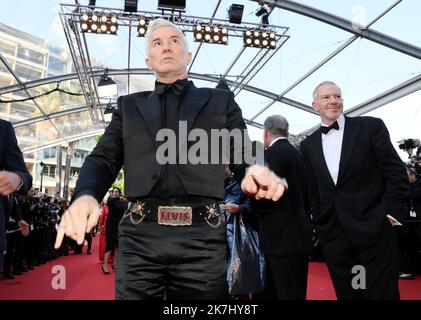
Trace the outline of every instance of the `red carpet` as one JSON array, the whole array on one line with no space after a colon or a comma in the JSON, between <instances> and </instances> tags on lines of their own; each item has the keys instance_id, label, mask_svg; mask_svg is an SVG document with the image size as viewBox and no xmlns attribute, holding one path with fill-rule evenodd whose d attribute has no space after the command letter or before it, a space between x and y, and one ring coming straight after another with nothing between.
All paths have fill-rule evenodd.
<instances>
[{"instance_id":1,"label":"red carpet","mask_svg":"<svg viewBox=\"0 0 421 320\"><path fill-rule=\"evenodd\" d=\"M20 276L16 276L14 280L4 280L0 281L0 300L110 300L114 299L114 274L108 275L104 275L101 270L98 258L99 236L93 238L92 255L86 255L86 247L81 255L71 255L59 258L41 266ZM325 263L310 263L308 289L307 296L309 300L335 300L336 298L332 284ZM404 300L421 300L421 276L417 276L416 280L400 280L400 286L401 298ZM53 284L58 282L53 280L58 274L52 272L54 266L63 266L66 274L65 289L54 289Z\"/></svg>"}]
</instances>

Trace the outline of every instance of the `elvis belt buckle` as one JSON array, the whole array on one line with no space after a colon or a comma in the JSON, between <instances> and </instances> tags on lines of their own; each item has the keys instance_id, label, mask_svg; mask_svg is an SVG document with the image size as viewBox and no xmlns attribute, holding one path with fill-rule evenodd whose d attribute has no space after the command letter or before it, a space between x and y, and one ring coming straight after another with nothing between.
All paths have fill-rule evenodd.
<instances>
[{"instance_id":1,"label":"elvis belt buckle","mask_svg":"<svg viewBox=\"0 0 421 320\"><path fill-rule=\"evenodd\" d=\"M178 206L159 206L157 214L158 214L158 224L162 225L177 226L188 226L192 225L192 207Z\"/></svg>"}]
</instances>

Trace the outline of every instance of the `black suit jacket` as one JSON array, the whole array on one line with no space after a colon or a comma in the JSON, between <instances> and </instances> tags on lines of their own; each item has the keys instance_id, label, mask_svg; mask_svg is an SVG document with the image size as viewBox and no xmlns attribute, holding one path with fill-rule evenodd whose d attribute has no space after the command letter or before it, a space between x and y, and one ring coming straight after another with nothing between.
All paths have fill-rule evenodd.
<instances>
[{"instance_id":1,"label":"black suit jacket","mask_svg":"<svg viewBox=\"0 0 421 320\"><path fill-rule=\"evenodd\" d=\"M20 149L18 145L14 130L12 125L10 122L0 119L0 170L5 170L14 172L20 175L24 184L23 185L18 192L25 195L32 185L32 178L27 169ZM4 207L9 205L5 198L0 196L0 252L3 252L5 244L4 234L5 230L5 222L9 219L6 216L8 208Z\"/></svg>"},{"instance_id":2,"label":"black suit jacket","mask_svg":"<svg viewBox=\"0 0 421 320\"><path fill-rule=\"evenodd\" d=\"M291 145L287 139L282 139L277 141L269 148L265 152L265 162L278 176L286 178L288 185L288 189L281 198L277 202L262 200L254 203L259 214L259 227L261 243L262 248L265 254L274 255L288 255L304 253L309 253L311 246L311 231L310 226L305 216L304 206L302 164L301 157L296 149Z\"/></svg>"},{"instance_id":3,"label":"black suit jacket","mask_svg":"<svg viewBox=\"0 0 421 320\"><path fill-rule=\"evenodd\" d=\"M91 194L100 202L120 170L124 164L125 176L125 194L127 198L147 197L160 176L161 167L156 158L156 153L159 147L156 137L158 131L162 129L160 99L156 92L140 92L118 98L118 108L104 134L91 154L86 158L81 170L72 201L83 194ZM205 88L196 88L192 82L181 100L179 111L179 120L187 122L187 133L197 128L203 129L209 133L211 129L230 129L238 128L243 132L246 127L239 108L235 101L232 93L224 90ZM188 194L223 199L224 195L224 165L210 163L211 156L209 151L209 164L179 164L176 169L176 173ZM241 179L244 174L245 165L232 165L231 168L237 179ZM234 149L232 144L229 157L234 158ZM197 142L188 142L188 148Z\"/></svg>"},{"instance_id":4,"label":"black suit jacket","mask_svg":"<svg viewBox=\"0 0 421 320\"><path fill-rule=\"evenodd\" d=\"M312 217L320 238L324 240L335 212L347 236L355 243L359 245L368 245L375 242L381 225L389 214L402 223L407 213L406 203L409 192L409 184L404 165L391 143L388 131L382 120L371 117L359 117L353 118L345 117L345 124L337 184L335 185L328 170L323 154L321 134L320 128L301 143L301 147L308 186L308 194Z\"/></svg>"}]
</instances>

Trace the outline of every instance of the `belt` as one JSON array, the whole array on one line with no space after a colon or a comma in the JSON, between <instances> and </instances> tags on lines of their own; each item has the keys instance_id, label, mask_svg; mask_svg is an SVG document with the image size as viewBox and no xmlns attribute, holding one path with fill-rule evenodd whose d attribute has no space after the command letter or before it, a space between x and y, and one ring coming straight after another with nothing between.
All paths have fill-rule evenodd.
<instances>
[{"instance_id":1,"label":"belt","mask_svg":"<svg viewBox=\"0 0 421 320\"><path fill-rule=\"evenodd\" d=\"M162 225L177 226L188 226L200 223L204 221L213 228L218 228L223 221L223 217L220 213L218 203L214 200L207 199L204 201L203 199L195 201L179 201L179 199L165 199L159 200L153 199L143 199L130 202L128 208L124 214L124 218L129 217L132 223L136 225L140 224L144 220L157 222Z\"/></svg>"}]
</instances>

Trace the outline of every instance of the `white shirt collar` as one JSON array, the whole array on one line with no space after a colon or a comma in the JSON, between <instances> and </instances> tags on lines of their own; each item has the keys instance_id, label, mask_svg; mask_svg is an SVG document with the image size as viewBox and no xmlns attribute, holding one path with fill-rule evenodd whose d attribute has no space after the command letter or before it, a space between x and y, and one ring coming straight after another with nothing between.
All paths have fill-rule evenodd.
<instances>
[{"instance_id":1,"label":"white shirt collar","mask_svg":"<svg viewBox=\"0 0 421 320\"><path fill-rule=\"evenodd\" d=\"M269 148L276 142L279 140L284 139L288 139L285 137L278 137L273 140L272 141L269 146Z\"/></svg>"},{"instance_id":2,"label":"white shirt collar","mask_svg":"<svg viewBox=\"0 0 421 320\"><path fill-rule=\"evenodd\" d=\"M337 120L339 126L342 130L344 128L345 120L345 118L343 114L341 114L339 118ZM327 125L322 122L321 125L322 126L328 127L327 126L329 125Z\"/></svg>"}]
</instances>

